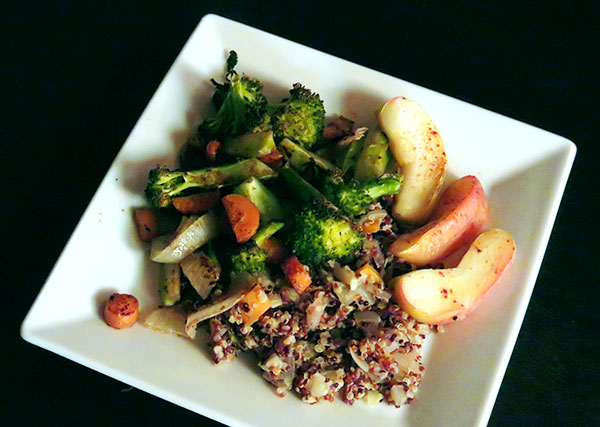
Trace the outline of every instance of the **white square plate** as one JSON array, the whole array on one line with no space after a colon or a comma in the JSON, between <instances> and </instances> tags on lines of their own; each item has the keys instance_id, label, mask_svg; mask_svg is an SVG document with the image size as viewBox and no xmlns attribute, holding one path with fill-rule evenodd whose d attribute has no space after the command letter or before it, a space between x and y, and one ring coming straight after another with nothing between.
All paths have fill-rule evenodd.
<instances>
[{"instance_id":1,"label":"white square plate","mask_svg":"<svg viewBox=\"0 0 600 427\"><path fill-rule=\"evenodd\" d=\"M576 150L575 145L566 139L432 91L211 14L200 22L142 115L101 184L21 327L23 337L28 341L167 400L230 425L294 425L343 425L348 426L383 425L486 425L534 285ZM157 333L138 325L119 332L104 325L98 308L113 290L135 294L146 309L156 306L156 267L148 261L144 247L138 242L131 219L131 207L145 204L142 195L148 170L157 164L174 165L176 150L194 130L208 108L212 88L208 78L222 78L227 50L237 50L240 60L237 69L261 80L271 101L283 97L294 82L301 82L322 95L328 113L342 114L368 126L374 123L374 112L390 97L401 95L418 102L430 113L445 141L449 162L449 180L471 173L479 177L490 199L492 226L509 229L517 244L517 255L513 266L482 305L465 320L447 327L444 334L429 337L426 352L427 372L414 404L398 409L382 404L371 408L359 402L352 407L340 402L308 406L291 394L280 400L256 369L242 359L215 368L204 350L190 341Z\"/></svg>"}]
</instances>

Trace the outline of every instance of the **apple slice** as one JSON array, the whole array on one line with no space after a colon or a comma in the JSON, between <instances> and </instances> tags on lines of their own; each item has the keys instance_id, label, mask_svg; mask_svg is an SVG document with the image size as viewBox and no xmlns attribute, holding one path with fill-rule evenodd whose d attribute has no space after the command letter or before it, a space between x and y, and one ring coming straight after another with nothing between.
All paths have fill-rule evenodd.
<instances>
[{"instance_id":1,"label":"apple slice","mask_svg":"<svg viewBox=\"0 0 600 427\"><path fill-rule=\"evenodd\" d=\"M486 196L479 180L474 176L469 175L454 181L442 194L432 214L433 221L409 233L400 236L390 245L390 250L399 260L421 266L437 262L461 246L466 244L476 238L483 226L487 223L489 216L489 210Z\"/></svg>"},{"instance_id":2,"label":"apple slice","mask_svg":"<svg viewBox=\"0 0 600 427\"><path fill-rule=\"evenodd\" d=\"M445 175L447 161L443 141L435 125L425 110L417 104L403 97L397 97L388 101L378 114L378 121L383 132L387 135L389 142L389 147L404 177L404 181L400 192L396 195L393 214L398 220L410 223L420 224L425 222L433 210L437 196L442 186Z\"/></svg>"},{"instance_id":3,"label":"apple slice","mask_svg":"<svg viewBox=\"0 0 600 427\"><path fill-rule=\"evenodd\" d=\"M394 292L394 299L407 312L419 322L437 325L443 324L460 319L476 308L511 263L514 257L516 248L513 240L509 233L500 229L493 229L483 233L473 242L457 267L448 269L429 269L417 270L395 278L391 282Z\"/></svg>"}]
</instances>

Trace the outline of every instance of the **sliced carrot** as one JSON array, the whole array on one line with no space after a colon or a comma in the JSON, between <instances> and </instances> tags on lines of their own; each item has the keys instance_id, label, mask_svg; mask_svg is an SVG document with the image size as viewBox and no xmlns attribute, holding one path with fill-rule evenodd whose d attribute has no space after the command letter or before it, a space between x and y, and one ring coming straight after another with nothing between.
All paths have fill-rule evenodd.
<instances>
[{"instance_id":1,"label":"sliced carrot","mask_svg":"<svg viewBox=\"0 0 600 427\"><path fill-rule=\"evenodd\" d=\"M240 308L241 317L244 325L249 326L253 324L263 314L271 307L271 303L268 297L260 285L256 285L239 301L238 305Z\"/></svg>"},{"instance_id":2,"label":"sliced carrot","mask_svg":"<svg viewBox=\"0 0 600 427\"><path fill-rule=\"evenodd\" d=\"M137 299L133 295L113 293L109 298L104 308L104 319L108 325L116 329L122 329L131 327L137 321L139 313L139 304Z\"/></svg>"},{"instance_id":3,"label":"sliced carrot","mask_svg":"<svg viewBox=\"0 0 600 427\"><path fill-rule=\"evenodd\" d=\"M217 140L212 140L207 144L206 149L206 160L210 162L214 162L216 159L221 146L221 142Z\"/></svg>"},{"instance_id":4,"label":"sliced carrot","mask_svg":"<svg viewBox=\"0 0 600 427\"><path fill-rule=\"evenodd\" d=\"M272 237L264 240L260 247L267 251L267 261L272 264L280 264L289 254L289 250L282 244L280 240L274 237Z\"/></svg>"},{"instance_id":5,"label":"sliced carrot","mask_svg":"<svg viewBox=\"0 0 600 427\"><path fill-rule=\"evenodd\" d=\"M282 166L284 157L282 153L278 149L274 149L270 153L260 157L259 158L262 162L274 169L278 169Z\"/></svg>"},{"instance_id":6,"label":"sliced carrot","mask_svg":"<svg viewBox=\"0 0 600 427\"><path fill-rule=\"evenodd\" d=\"M231 194L222 198L222 202L225 208L227 216L234 232L238 243L247 242L255 234L258 229L260 220L260 215L258 209L247 197L235 194Z\"/></svg>"},{"instance_id":7,"label":"sliced carrot","mask_svg":"<svg viewBox=\"0 0 600 427\"><path fill-rule=\"evenodd\" d=\"M367 263L358 269L356 273L358 277L365 276L367 281L371 283L375 283L382 284L383 282L382 278L372 265Z\"/></svg>"},{"instance_id":8,"label":"sliced carrot","mask_svg":"<svg viewBox=\"0 0 600 427\"><path fill-rule=\"evenodd\" d=\"M188 215L199 214L207 211L214 207L219 202L219 196L218 192L207 192L203 193L180 197L176 197L172 199L173 206L181 213L184 215Z\"/></svg>"},{"instance_id":9,"label":"sliced carrot","mask_svg":"<svg viewBox=\"0 0 600 427\"><path fill-rule=\"evenodd\" d=\"M135 208L133 212L134 214L134 218L138 234L141 240L145 242L148 242L159 235L159 223L158 218L156 212L149 208Z\"/></svg>"},{"instance_id":10,"label":"sliced carrot","mask_svg":"<svg viewBox=\"0 0 600 427\"><path fill-rule=\"evenodd\" d=\"M302 264L295 255L293 255L285 260L282 265L282 269L295 290L301 295L312 282L308 266Z\"/></svg>"}]
</instances>

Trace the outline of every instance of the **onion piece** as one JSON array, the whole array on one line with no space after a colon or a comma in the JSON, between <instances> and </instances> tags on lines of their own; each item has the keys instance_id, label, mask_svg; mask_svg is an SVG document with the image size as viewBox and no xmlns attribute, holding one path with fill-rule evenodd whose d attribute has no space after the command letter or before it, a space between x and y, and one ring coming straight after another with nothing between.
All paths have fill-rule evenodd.
<instances>
[{"instance_id":1,"label":"onion piece","mask_svg":"<svg viewBox=\"0 0 600 427\"><path fill-rule=\"evenodd\" d=\"M185 324L186 320L185 315L176 309L163 307L154 310L147 315L143 321L142 325L148 328L161 332L175 335L180 337L187 338L187 335L185 331Z\"/></svg>"},{"instance_id":2,"label":"onion piece","mask_svg":"<svg viewBox=\"0 0 600 427\"><path fill-rule=\"evenodd\" d=\"M183 217L179 226L175 232L171 234L158 237L152 240L151 247L151 259L156 262L163 263L178 263L187 256L206 243L217 234L217 220L214 214L209 212L199 217L197 216Z\"/></svg>"},{"instance_id":3,"label":"onion piece","mask_svg":"<svg viewBox=\"0 0 600 427\"><path fill-rule=\"evenodd\" d=\"M246 273L240 273L233 278L229 291L217 297L214 301L202 307L195 312L188 315L185 326L186 333L190 338L194 338L196 334L196 326L203 321L216 316L230 309L242 299L256 284L260 284L263 280L264 276L260 275L253 275Z\"/></svg>"},{"instance_id":4,"label":"onion piece","mask_svg":"<svg viewBox=\"0 0 600 427\"><path fill-rule=\"evenodd\" d=\"M333 264L333 274L336 279L345 284L351 289L349 290L355 290L359 285L359 281L357 277L355 272L346 265L342 266L338 263Z\"/></svg>"},{"instance_id":5,"label":"onion piece","mask_svg":"<svg viewBox=\"0 0 600 427\"><path fill-rule=\"evenodd\" d=\"M348 351L350 355L358 367L361 369L370 376L370 370L369 366L366 361L359 356L353 348L353 347L349 346Z\"/></svg>"},{"instance_id":6,"label":"onion piece","mask_svg":"<svg viewBox=\"0 0 600 427\"><path fill-rule=\"evenodd\" d=\"M368 131L368 127L359 127L351 134L347 136L338 142L338 147L342 148L347 146L351 144L352 142L360 140L364 137Z\"/></svg>"},{"instance_id":7,"label":"onion piece","mask_svg":"<svg viewBox=\"0 0 600 427\"><path fill-rule=\"evenodd\" d=\"M362 230L363 224L368 223L381 222L388 214L386 210L380 209L375 209L368 212L359 218L356 223Z\"/></svg>"},{"instance_id":8,"label":"onion piece","mask_svg":"<svg viewBox=\"0 0 600 427\"><path fill-rule=\"evenodd\" d=\"M219 279L220 273L220 268L218 264L212 260L205 254L201 252L196 252L189 255L182 260L180 264L182 270L192 286L203 299L207 298Z\"/></svg>"},{"instance_id":9,"label":"onion piece","mask_svg":"<svg viewBox=\"0 0 600 427\"><path fill-rule=\"evenodd\" d=\"M401 353L397 351L391 353L390 357L398 363L399 373L396 375L397 379L401 381L405 376L412 372L420 373L420 366L418 360L417 361L418 352L414 350L407 353Z\"/></svg>"},{"instance_id":10,"label":"onion piece","mask_svg":"<svg viewBox=\"0 0 600 427\"><path fill-rule=\"evenodd\" d=\"M267 295L270 301L271 307L271 308L275 308L280 306L284 304L280 295L276 293L271 293Z\"/></svg>"},{"instance_id":11,"label":"onion piece","mask_svg":"<svg viewBox=\"0 0 600 427\"><path fill-rule=\"evenodd\" d=\"M375 312L371 311L359 311L354 313L354 319L358 326L362 323L373 323L378 325L381 321L381 319L379 315Z\"/></svg>"},{"instance_id":12,"label":"onion piece","mask_svg":"<svg viewBox=\"0 0 600 427\"><path fill-rule=\"evenodd\" d=\"M310 330L316 329L320 322L324 312L327 305L327 301L323 292L319 292L317 298L307 307L306 312L306 319L307 325Z\"/></svg>"}]
</instances>

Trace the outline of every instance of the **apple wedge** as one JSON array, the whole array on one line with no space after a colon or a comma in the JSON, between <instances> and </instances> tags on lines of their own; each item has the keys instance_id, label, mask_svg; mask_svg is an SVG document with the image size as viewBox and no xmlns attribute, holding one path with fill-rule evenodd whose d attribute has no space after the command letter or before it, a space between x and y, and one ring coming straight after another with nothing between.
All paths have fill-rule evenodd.
<instances>
[{"instance_id":1,"label":"apple wedge","mask_svg":"<svg viewBox=\"0 0 600 427\"><path fill-rule=\"evenodd\" d=\"M483 233L473 242L457 267L448 269L429 269L417 270L400 276L393 279L390 284L393 288L395 301L407 312L419 322L437 325L443 324L460 319L476 308L509 266L514 258L516 247L513 239L506 231L499 229L492 229Z\"/></svg>"},{"instance_id":2,"label":"apple wedge","mask_svg":"<svg viewBox=\"0 0 600 427\"><path fill-rule=\"evenodd\" d=\"M419 266L423 266L437 262L461 246L466 244L475 239L489 219L489 210L486 196L479 180L475 176L467 175L453 182L442 194L432 214L433 221L409 233L400 236L390 245L390 250L399 260Z\"/></svg>"},{"instance_id":3,"label":"apple wedge","mask_svg":"<svg viewBox=\"0 0 600 427\"><path fill-rule=\"evenodd\" d=\"M447 161L443 141L435 125L425 110L417 104L403 97L397 97L388 101L382 108L378 115L378 120L381 128L388 138L389 142L389 147L404 177L403 185L395 199L393 214L398 220L409 223L421 224L425 222L430 215L433 209L445 176Z\"/></svg>"}]
</instances>

